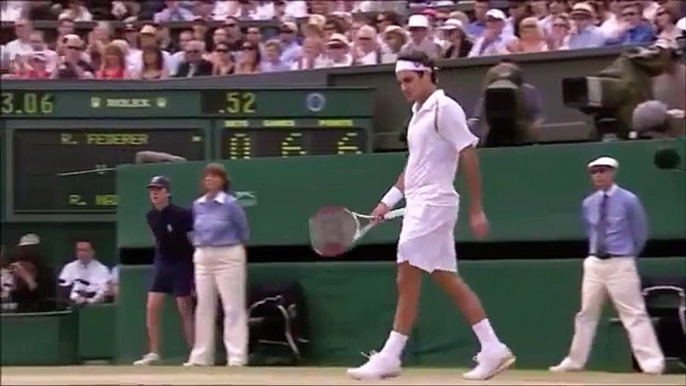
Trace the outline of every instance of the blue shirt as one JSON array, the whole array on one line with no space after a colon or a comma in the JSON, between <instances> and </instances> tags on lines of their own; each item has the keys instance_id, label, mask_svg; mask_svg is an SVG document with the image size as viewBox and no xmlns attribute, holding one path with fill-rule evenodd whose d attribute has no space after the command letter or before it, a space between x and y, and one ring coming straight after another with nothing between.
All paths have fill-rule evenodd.
<instances>
[{"instance_id":1,"label":"blue shirt","mask_svg":"<svg viewBox=\"0 0 686 386\"><path fill-rule=\"evenodd\" d=\"M638 256L644 247L648 237L648 229L645 211L638 197L631 192L620 187L614 185L606 192L608 196L606 219L607 225L605 237L605 251L609 254L621 256ZM589 241L589 255L595 255L598 248L598 225L600 217L600 208L603 198L604 191L597 191L586 198L582 205L583 220L587 237Z\"/></svg>"},{"instance_id":2,"label":"blue shirt","mask_svg":"<svg viewBox=\"0 0 686 386\"><path fill-rule=\"evenodd\" d=\"M601 47L605 45L606 39L605 35L600 28L595 26L591 26L584 30L579 31L570 35L568 45L569 49L581 49Z\"/></svg>"},{"instance_id":3,"label":"blue shirt","mask_svg":"<svg viewBox=\"0 0 686 386\"><path fill-rule=\"evenodd\" d=\"M197 247L216 246L228 246L241 244L245 244L249 237L249 228L246 216L244 210L238 203L235 197L223 192L219 192L213 199L206 195L196 200L193 204L194 232L193 239L193 244Z\"/></svg>"},{"instance_id":4,"label":"blue shirt","mask_svg":"<svg viewBox=\"0 0 686 386\"><path fill-rule=\"evenodd\" d=\"M618 37L607 41L607 45L629 45L634 44L649 43L655 40L655 33L653 27L650 25L645 23L629 29Z\"/></svg>"},{"instance_id":5,"label":"blue shirt","mask_svg":"<svg viewBox=\"0 0 686 386\"><path fill-rule=\"evenodd\" d=\"M192 257L194 249L188 238L188 233L193 230L193 224L191 211L187 209L173 204L170 204L161 210L151 209L146 215L146 219L155 239L155 263L187 263L192 262Z\"/></svg>"}]
</instances>

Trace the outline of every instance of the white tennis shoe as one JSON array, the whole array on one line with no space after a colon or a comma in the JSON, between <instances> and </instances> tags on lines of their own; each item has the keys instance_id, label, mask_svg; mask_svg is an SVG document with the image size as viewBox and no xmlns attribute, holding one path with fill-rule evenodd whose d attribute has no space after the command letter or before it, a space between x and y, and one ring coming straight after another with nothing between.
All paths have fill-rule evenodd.
<instances>
[{"instance_id":1,"label":"white tennis shoe","mask_svg":"<svg viewBox=\"0 0 686 386\"><path fill-rule=\"evenodd\" d=\"M152 352L145 354L141 359L134 362L133 365L136 366L147 366L155 364L159 362L160 358L159 354Z\"/></svg>"},{"instance_id":2,"label":"white tennis shoe","mask_svg":"<svg viewBox=\"0 0 686 386\"><path fill-rule=\"evenodd\" d=\"M488 380L513 365L516 359L516 358L506 346L502 344L496 348L487 350L483 350L473 359L477 362L477 366L473 369L463 374L463 378L467 380Z\"/></svg>"},{"instance_id":3,"label":"white tennis shoe","mask_svg":"<svg viewBox=\"0 0 686 386\"><path fill-rule=\"evenodd\" d=\"M582 371L583 367L575 364L568 358L564 358L558 365L550 367L548 371L557 373L561 372L565 372Z\"/></svg>"},{"instance_id":4,"label":"white tennis shoe","mask_svg":"<svg viewBox=\"0 0 686 386\"><path fill-rule=\"evenodd\" d=\"M372 353L368 357L368 361L360 367L347 369L347 374L354 379L359 380L378 380L388 378L393 378L399 376L401 372L401 362L399 358L397 358L379 353Z\"/></svg>"}]
</instances>

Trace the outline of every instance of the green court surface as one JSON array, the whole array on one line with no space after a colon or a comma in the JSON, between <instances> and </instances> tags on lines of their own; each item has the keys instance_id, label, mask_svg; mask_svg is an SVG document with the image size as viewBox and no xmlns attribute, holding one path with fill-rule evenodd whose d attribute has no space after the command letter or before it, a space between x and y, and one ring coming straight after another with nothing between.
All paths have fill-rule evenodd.
<instances>
[{"instance_id":1,"label":"green court surface","mask_svg":"<svg viewBox=\"0 0 686 386\"><path fill-rule=\"evenodd\" d=\"M652 376L634 373L630 374L591 372L556 374L540 371L509 370L488 381L482 382L466 381L461 379L462 369L428 369L420 368L408 369L398 378L379 381L355 381L346 377L344 368L322 368L300 367L277 368L273 367L233 368L222 367L192 368L165 366L146 367L110 366L76 366L72 367L3 367L1 374L1 385L192 385L363 385L368 384L391 385L584 385L685 385L685 375L672 375Z\"/></svg>"}]
</instances>

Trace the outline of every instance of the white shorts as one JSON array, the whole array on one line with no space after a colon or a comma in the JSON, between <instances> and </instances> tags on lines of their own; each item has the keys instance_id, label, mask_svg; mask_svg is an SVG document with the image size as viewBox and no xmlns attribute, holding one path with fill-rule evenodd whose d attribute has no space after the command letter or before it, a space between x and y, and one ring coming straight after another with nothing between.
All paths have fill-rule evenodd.
<instances>
[{"instance_id":1,"label":"white shorts","mask_svg":"<svg viewBox=\"0 0 686 386\"><path fill-rule=\"evenodd\" d=\"M454 231L458 216L459 206L445 206L414 205L407 206L399 239L397 259L398 264L407 262L411 265L429 273L437 270L442 271L457 272L457 261L455 248Z\"/></svg>"}]
</instances>

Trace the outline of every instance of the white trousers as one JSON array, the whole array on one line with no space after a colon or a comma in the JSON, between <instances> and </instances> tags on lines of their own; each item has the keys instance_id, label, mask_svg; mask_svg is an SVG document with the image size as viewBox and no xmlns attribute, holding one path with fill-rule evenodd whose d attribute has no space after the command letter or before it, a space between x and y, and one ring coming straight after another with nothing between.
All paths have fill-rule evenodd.
<instances>
[{"instance_id":1,"label":"white trousers","mask_svg":"<svg viewBox=\"0 0 686 386\"><path fill-rule=\"evenodd\" d=\"M197 247L194 254L195 274L195 284L197 299L197 303L195 315L195 332L194 345L188 362L198 365L214 365L215 341L215 327L217 304L217 293L221 299L224 313L224 331L223 338L229 362L247 364L248 338L248 320L246 306L246 254L243 246L232 246L228 247Z\"/></svg>"},{"instance_id":2,"label":"white trousers","mask_svg":"<svg viewBox=\"0 0 686 386\"><path fill-rule=\"evenodd\" d=\"M664 368L665 359L656 337L654 329L646 310L644 299L641 293L640 279L634 258L624 257L618 257L602 260L590 255L584 260L581 299L581 308L575 319L575 331L568 358L575 366L584 367L588 359L603 305L608 294L613 303L624 327L628 334L633 353L643 371L656 371Z\"/></svg>"}]
</instances>

